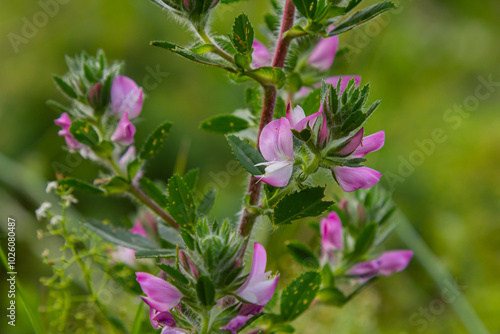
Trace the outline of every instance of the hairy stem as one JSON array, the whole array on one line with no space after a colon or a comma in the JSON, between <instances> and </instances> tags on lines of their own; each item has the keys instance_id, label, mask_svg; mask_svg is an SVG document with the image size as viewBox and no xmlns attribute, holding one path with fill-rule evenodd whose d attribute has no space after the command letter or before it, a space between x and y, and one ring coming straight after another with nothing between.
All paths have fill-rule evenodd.
<instances>
[{"instance_id":1,"label":"hairy stem","mask_svg":"<svg viewBox=\"0 0 500 334\"><path fill-rule=\"evenodd\" d=\"M135 186L134 185L130 185L129 193L142 203L148 207L170 225L176 229L179 229L179 225L175 221L174 219L155 203L146 195Z\"/></svg>"},{"instance_id":2,"label":"hairy stem","mask_svg":"<svg viewBox=\"0 0 500 334\"><path fill-rule=\"evenodd\" d=\"M295 11L295 7L292 0L287 0L285 5L280 34L273 61L272 65L283 69L291 40L283 35L293 26ZM262 130L273 118L277 92L277 88L274 86L264 86L264 98L257 140L257 148L259 145L259 138ZM239 231L241 235L245 237L250 235L257 216L256 214L247 209L244 209L240 223ZM256 176L251 176L248 191L249 196L249 204L252 206L258 205L260 196L261 184Z\"/></svg>"}]
</instances>

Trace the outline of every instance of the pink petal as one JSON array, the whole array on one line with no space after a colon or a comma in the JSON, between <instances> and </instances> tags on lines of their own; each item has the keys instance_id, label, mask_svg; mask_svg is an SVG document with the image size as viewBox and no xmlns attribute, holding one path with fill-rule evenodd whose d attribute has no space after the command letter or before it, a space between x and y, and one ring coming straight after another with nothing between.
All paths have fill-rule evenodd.
<instances>
[{"instance_id":1,"label":"pink petal","mask_svg":"<svg viewBox=\"0 0 500 334\"><path fill-rule=\"evenodd\" d=\"M139 283L143 291L148 297L142 297L145 302L159 312L166 312L176 306L180 301L183 296L181 292L178 289L168 282L162 279L147 273L141 272L137 272L136 275Z\"/></svg>"},{"instance_id":2,"label":"pink petal","mask_svg":"<svg viewBox=\"0 0 500 334\"><path fill-rule=\"evenodd\" d=\"M338 36L335 36L324 39L322 39L316 46L309 58L308 63L312 66L320 70L325 71L329 69L332 65L337 51L339 46L339 40Z\"/></svg>"},{"instance_id":3,"label":"pink petal","mask_svg":"<svg viewBox=\"0 0 500 334\"><path fill-rule=\"evenodd\" d=\"M127 112L128 112L131 119L137 117L140 113L142 109L143 99L143 90L137 86L137 84L131 79L125 76L119 75L114 80L111 89L111 99L113 112L120 116Z\"/></svg>"},{"instance_id":4,"label":"pink petal","mask_svg":"<svg viewBox=\"0 0 500 334\"><path fill-rule=\"evenodd\" d=\"M147 238L148 236L146 231L142 225L141 221L140 220L136 220L133 227L130 231L131 233L140 235Z\"/></svg>"},{"instance_id":5,"label":"pink petal","mask_svg":"<svg viewBox=\"0 0 500 334\"><path fill-rule=\"evenodd\" d=\"M129 163L133 161L136 157L136 151L135 146L130 146L127 150L122 156L119 161L119 165L122 169L126 170L127 167Z\"/></svg>"},{"instance_id":6,"label":"pink petal","mask_svg":"<svg viewBox=\"0 0 500 334\"><path fill-rule=\"evenodd\" d=\"M351 157L356 158L362 158L368 153L376 151L383 147L385 142L385 131L380 131L376 133L365 137L364 137L360 145L351 155Z\"/></svg>"},{"instance_id":7,"label":"pink petal","mask_svg":"<svg viewBox=\"0 0 500 334\"><path fill-rule=\"evenodd\" d=\"M395 250L393 251L389 251L382 254L378 259L380 266L379 274L383 276L388 276L396 272L399 272L405 269L408 265L413 256L413 252L408 250Z\"/></svg>"},{"instance_id":8,"label":"pink petal","mask_svg":"<svg viewBox=\"0 0 500 334\"><path fill-rule=\"evenodd\" d=\"M338 251L343 250L343 233L342 224L338 215L336 212L331 212L327 218L323 218L320 223L321 240L322 252L323 256L328 256L333 251Z\"/></svg>"},{"instance_id":9,"label":"pink petal","mask_svg":"<svg viewBox=\"0 0 500 334\"><path fill-rule=\"evenodd\" d=\"M270 66L272 61L272 56L266 46L257 40L254 40L252 47L253 47L252 58L252 66L253 68L257 68L266 66Z\"/></svg>"},{"instance_id":10,"label":"pink petal","mask_svg":"<svg viewBox=\"0 0 500 334\"><path fill-rule=\"evenodd\" d=\"M323 116L322 125L319 134L319 145L322 146L327 139L329 134L328 131L326 119L326 117L323 113ZM319 111L323 112L321 107Z\"/></svg>"},{"instance_id":11,"label":"pink petal","mask_svg":"<svg viewBox=\"0 0 500 334\"><path fill-rule=\"evenodd\" d=\"M373 261L368 261L359 263L355 265L352 269L350 269L348 273L349 275L358 276L362 278L368 279L377 275L380 268L380 266L378 260L371 260Z\"/></svg>"},{"instance_id":12,"label":"pink petal","mask_svg":"<svg viewBox=\"0 0 500 334\"><path fill-rule=\"evenodd\" d=\"M333 170L337 181L343 191L350 192L354 191L358 189L364 189L369 188L375 185L379 181L382 174L375 170L365 167L346 167L334 166Z\"/></svg>"},{"instance_id":13,"label":"pink petal","mask_svg":"<svg viewBox=\"0 0 500 334\"><path fill-rule=\"evenodd\" d=\"M282 118L277 120L272 121L265 126L260 136L259 145L260 150L264 158L268 161L283 161L291 159L293 160L293 136L290 130L290 124L286 118Z\"/></svg>"},{"instance_id":14,"label":"pink petal","mask_svg":"<svg viewBox=\"0 0 500 334\"><path fill-rule=\"evenodd\" d=\"M71 120L66 112L64 113L62 113L60 117L54 120L54 122L55 124L60 126L64 129L69 129L71 125Z\"/></svg>"},{"instance_id":15,"label":"pink petal","mask_svg":"<svg viewBox=\"0 0 500 334\"><path fill-rule=\"evenodd\" d=\"M265 175L258 176L260 180L275 187L283 187L287 185L290 179L293 172L293 161L278 161L267 163L268 165L265 170Z\"/></svg>"},{"instance_id":16,"label":"pink petal","mask_svg":"<svg viewBox=\"0 0 500 334\"><path fill-rule=\"evenodd\" d=\"M124 113L118 124L116 129L111 138L112 141L119 143L126 146L131 145L134 141L134 137L136 130L135 126L130 122L128 116L128 112L124 112Z\"/></svg>"},{"instance_id":17,"label":"pink petal","mask_svg":"<svg viewBox=\"0 0 500 334\"><path fill-rule=\"evenodd\" d=\"M350 140L348 144L340 150L336 152L336 154L345 156L350 154L351 153L356 150L361 143L363 139L363 134L364 130L362 127Z\"/></svg>"}]
</instances>

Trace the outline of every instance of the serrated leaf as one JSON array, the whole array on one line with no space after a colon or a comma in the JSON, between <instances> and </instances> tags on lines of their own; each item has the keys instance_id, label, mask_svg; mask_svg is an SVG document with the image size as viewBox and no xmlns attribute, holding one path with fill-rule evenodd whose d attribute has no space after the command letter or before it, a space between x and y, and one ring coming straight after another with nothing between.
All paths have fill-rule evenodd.
<instances>
[{"instance_id":1,"label":"serrated leaf","mask_svg":"<svg viewBox=\"0 0 500 334\"><path fill-rule=\"evenodd\" d=\"M280 309L281 309L281 317L284 322L289 322L295 319L305 311L311 304L319 290L321 282L321 274L311 271L303 274L291 283L282 293Z\"/></svg>"},{"instance_id":2,"label":"serrated leaf","mask_svg":"<svg viewBox=\"0 0 500 334\"><path fill-rule=\"evenodd\" d=\"M61 91L63 93L68 97L70 98L77 99L78 97L77 93L74 90L67 82L60 77L54 75L53 77L54 81Z\"/></svg>"},{"instance_id":3,"label":"serrated leaf","mask_svg":"<svg viewBox=\"0 0 500 334\"><path fill-rule=\"evenodd\" d=\"M339 24L335 26L335 28L329 32L328 36L334 36L343 33L352 29L359 25L360 25L389 10L396 8L395 4L390 1L385 1L363 9L357 12L350 17L346 20Z\"/></svg>"},{"instance_id":4,"label":"serrated leaf","mask_svg":"<svg viewBox=\"0 0 500 334\"><path fill-rule=\"evenodd\" d=\"M135 259L148 258L172 258L176 256L176 251L172 249L140 249L142 250L138 250L135 254Z\"/></svg>"},{"instance_id":5,"label":"serrated leaf","mask_svg":"<svg viewBox=\"0 0 500 334\"><path fill-rule=\"evenodd\" d=\"M184 180L177 174L176 174L170 178L168 182L168 191L169 195L168 200L168 205L169 211L178 224L183 228L191 230L193 229L196 222L196 209L191 192Z\"/></svg>"},{"instance_id":6,"label":"serrated leaf","mask_svg":"<svg viewBox=\"0 0 500 334\"><path fill-rule=\"evenodd\" d=\"M119 228L113 226L108 224L104 224L98 221L94 220L84 221L85 226L92 231L106 240L111 242L117 245L131 249L138 250L152 250L156 248L155 244L149 239L137 234L134 234L126 230Z\"/></svg>"},{"instance_id":7,"label":"serrated leaf","mask_svg":"<svg viewBox=\"0 0 500 334\"><path fill-rule=\"evenodd\" d=\"M316 9L317 11L318 0L293 0L294 3L298 11L305 17L311 19L315 17Z\"/></svg>"},{"instance_id":8,"label":"serrated leaf","mask_svg":"<svg viewBox=\"0 0 500 334\"><path fill-rule=\"evenodd\" d=\"M334 202L326 201L322 201L324 197L324 188L320 187L316 187L312 188L308 188L288 195L278 202L274 210L274 225L283 224L289 224L293 221L306 217L314 217L320 215L331 206Z\"/></svg>"},{"instance_id":9,"label":"serrated leaf","mask_svg":"<svg viewBox=\"0 0 500 334\"><path fill-rule=\"evenodd\" d=\"M186 245L190 250L194 250L195 245L195 241L193 237L187 230L183 229L181 229L179 233L180 233L180 235L184 241Z\"/></svg>"},{"instance_id":10,"label":"serrated leaf","mask_svg":"<svg viewBox=\"0 0 500 334\"><path fill-rule=\"evenodd\" d=\"M260 175L264 174L264 166L254 166L257 164L264 162L265 160L262 156L251 144L246 141L239 138L233 135L226 136L226 137L232 149L234 155L242 166L252 175Z\"/></svg>"},{"instance_id":11,"label":"serrated leaf","mask_svg":"<svg viewBox=\"0 0 500 334\"><path fill-rule=\"evenodd\" d=\"M158 224L158 230L160 238L167 242L175 247L178 244L180 248L185 248L185 243L178 231L171 227L163 224Z\"/></svg>"},{"instance_id":12,"label":"serrated leaf","mask_svg":"<svg viewBox=\"0 0 500 334\"><path fill-rule=\"evenodd\" d=\"M223 134L238 132L248 128L250 125L246 120L236 116L232 115L218 115L210 118L204 121L200 125L200 129L211 132Z\"/></svg>"},{"instance_id":13,"label":"serrated leaf","mask_svg":"<svg viewBox=\"0 0 500 334\"><path fill-rule=\"evenodd\" d=\"M99 136L93 126L88 123L80 120L76 120L72 122L69 132L74 136L77 141L85 145L92 147L96 146L99 142Z\"/></svg>"},{"instance_id":14,"label":"serrated leaf","mask_svg":"<svg viewBox=\"0 0 500 334\"><path fill-rule=\"evenodd\" d=\"M235 49L239 52L243 54L251 54L252 50L252 46L254 38L254 31L252 26L246 14L240 14L235 20L233 27L233 32L231 36L231 40Z\"/></svg>"},{"instance_id":15,"label":"serrated leaf","mask_svg":"<svg viewBox=\"0 0 500 334\"><path fill-rule=\"evenodd\" d=\"M187 185L189 189L193 190L196 186L196 185L198 178L199 173L199 169L195 168L197 169L192 169L185 173L185 174L183 177L183 178Z\"/></svg>"},{"instance_id":16,"label":"serrated leaf","mask_svg":"<svg viewBox=\"0 0 500 334\"><path fill-rule=\"evenodd\" d=\"M297 241L289 241L286 245L287 250L298 263L306 267L310 268L315 269L319 268L319 262L313 252L305 245Z\"/></svg>"},{"instance_id":17,"label":"serrated leaf","mask_svg":"<svg viewBox=\"0 0 500 334\"><path fill-rule=\"evenodd\" d=\"M155 183L148 178L146 177L142 177L139 181L141 185L141 186L147 195L162 208L166 208L167 206L167 200L165 194L157 187Z\"/></svg>"},{"instance_id":18,"label":"serrated leaf","mask_svg":"<svg viewBox=\"0 0 500 334\"><path fill-rule=\"evenodd\" d=\"M345 9L345 13L348 13L362 2L364 0L350 0L346 8Z\"/></svg>"},{"instance_id":19,"label":"serrated leaf","mask_svg":"<svg viewBox=\"0 0 500 334\"><path fill-rule=\"evenodd\" d=\"M140 157L143 161L151 158L158 153L158 152L162 147L168 135L173 123L171 122L165 122L156 128L150 135L147 139L142 148L140 153Z\"/></svg>"},{"instance_id":20,"label":"serrated leaf","mask_svg":"<svg viewBox=\"0 0 500 334\"><path fill-rule=\"evenodd\" d=\"M197 215L200 216L207 216L212 208L215 200L215 196L216 192L215 189L211 189L211 190L207 192L200 203L197 211Z\"/></svg>"},{"instance_id":21,"label":"serrated leaf","mask_svg":"<svg viewBox=\"0 0 500 334\"><path fill-rule=\"evenodd\" d=\"M168 274L168 276L182 283L187 284L189 283L188 279L178 270L171 266L164 263L159 263L157 266L166 273Z\"/></svg>"},{"instance_id":22,"label":"serrated leaf","mask_svg":"<svg viewBox=\"0 0 500 334\"><path fill-rule=\"evenodd\" d=\"M126 192L129 188L130 187L130 183L125 179L121 177L117 176L115 176L110 179L107 183L101 186L105 190L108 195L114 194L118 194Z\"/></svg>"},{"instance_id":23,"label":"serrated leaf","mask_svg":"<svg viewBox=\"0 0 500 334\"><path fill-rule=\"evenodd\" d=\"M66 177L57 181L58 185L61 185L73 188L73 189L77 190L96 195L103 195L104 191L88 183L78 179L70 177Z\"/></svg>"},{"instance_id":24,"label":"serrated leaf","mask_svg":"<svg viewBox=\"0 0 500 334\"><path fill-rule=\"evenodd\" d=\"M207 306L211 306L215 304L215 289L213 284L209 278L210 277L204 276L200 276L198 279L196 287L197 294L198 298L203 305Z\"/></svg>"},{"instance_id":25,"label":"serrated leaf","mask_svg":"<svg viewBox=\"0 0 500 334\"><path fill-rule=\"evenodd\" d=\"M183 57L190 60L206 65L218 67L234 73L236 72L236 70L224 64L204 56L198 54L192 51L176 45L165 41L153 41L149 44L166 49Z\"/></svg>"},{"instance_id":26,"label":"serrated leaf","mask_svg":"<svg viewBox=\"0 0 500 334\"><path fill-rule=\"evenodd\" d=\"M260 82L265 85L275 85L278 89L283 87L286 82L286 76L283 70L277 67L262 67L244 73L250 77L255 78Z\"/></svg>"}]
</instances>

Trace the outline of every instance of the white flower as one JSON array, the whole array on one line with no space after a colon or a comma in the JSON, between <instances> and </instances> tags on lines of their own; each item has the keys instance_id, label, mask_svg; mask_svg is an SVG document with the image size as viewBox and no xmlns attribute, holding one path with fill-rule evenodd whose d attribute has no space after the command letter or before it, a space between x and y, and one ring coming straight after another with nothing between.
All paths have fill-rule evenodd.
<instances>
[{"instance_id":1,"label":"white flower","mask_svg":"<svg viewBox=\"0 0 500 334\"><path fill-rule=\"evenodd\" d=\"M65 202L65 206L68 207L73 203L78 203L78 200L71 194L66 194L68 195L64 195L61 197Z\"/></svg>"},{"instance_id":2,"label":"white flower","mask_svg":"<svg viewBox=\"0 0 500 334\"><path fill-rule=\"evenodd\" d=\"M53 191L57 190L58 186L58 185L57 181L50 181L52 182L48 182L46 189L46 193L51 193Z\"/></svg>"},{"instance_id":3,"label":"white flower","mask_svg":"<svg viewBox=\"0 0 500 334\"><path fill-rule=\"evenodd\" d=\"M43 202L40 206L35 212L37 220L39 220L39 221L47 217L49 213L48 211L49 211L52 206L52 204L48 202Z\"/></svg>"},{"instance_id":4,"label":"white flower","mask_svg":"<svg viewBox=\"0 0 500 334\"><path fill-rule=\"evenodd\" d=\"M62 221L63 217L59 215L57 215L53 216L50 220L50 224L52 225L56 225Z\"/></svg>"}]
</instances>

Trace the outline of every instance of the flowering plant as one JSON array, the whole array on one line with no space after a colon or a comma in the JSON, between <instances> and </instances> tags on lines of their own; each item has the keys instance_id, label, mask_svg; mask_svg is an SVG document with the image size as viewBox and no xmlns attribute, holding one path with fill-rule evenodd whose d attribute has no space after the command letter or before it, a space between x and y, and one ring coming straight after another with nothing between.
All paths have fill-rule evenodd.
<instances>
[{"instance_id":1,"label":"flowering plant","mask_svg":"<svg viewBox=\"0 0 500 334\"><path fill-rule=\"evenodd\" d=\"M62 212L55 212L49 203L44 203L37 212L38 217L50 219L48 234L64 236L63 259L47 259L53 266L55 275L44 282L52 289L56 302L68 298L63 289L69 283L64 273L68 256L78 263L84 275L89 301L101 315L98 322L84 325L99 331L129 332L127 320L111 314L95 292L91 268L99 267L104 277L120 282L137 300L143 298L131 327L133 333L159 331L163 333L266 333L293 332L293 321L317 303L341 307L380 276L387 276L405 269L414 254L406 250L382 251L383 242L392 230L391 216L395 208L387 193L377 185L382 173L364 166L365 156L382 148L386 137L383 131L365 136L364 124L381 102L368 103L370 84L361 85L361 77L352 75L330 76L329 72L339 49L339 35L395 7L389 0L355 11L362 1L288 0L283 4L273 1L274 13L267 15L268 43L255 40L253 26L245 13L237 16L230 35L219 35L210 28L210 16L219 0L153 0L159 7L189 26L197 39L192 45L184 47L163 40L150 43L195 62L218 68L226 72L230 80L246 86L246 109L231 114L214 116L202 122L201 129L225 135L235 157L249 175L248 193L244 195L239 222L209 216L215 197L214 189L202 194L197 189L198 169L172 175L166 184L147 178L144 167L148 161L159 153L173 125L167 121L159 125L141 146L135 142L136 119L147 116L143 110L144 90L124 74L122 62L108 62L102 50L94 57L87 54L67 59L69 72L62 77L54 76L54 82L70 102L66 106L53 101L48 103L62 114L55 120L68 150L97 163L102 169L100 176L88 183L60 172L47 189L61 196ZM267 267L267 251L260 242L249 241L257 221L268 221L277 233L288 224L298 224L305 217L314 217L310 227L318 233L314 246L288 240L285 248L306 272L292 279ZM128 196L140 210L133 224L84 219L82 224L71 227L68 210L79 191L101 196ZM325 185L325 177L337 183L343 195L334 198ZM56 315L51 325L62 329L70 313ZM145 327L142 315L145 304L149 309L149 326ZM249 271L245 269L247 251L253 255ZM47 310L55 314L64 307L55 303ZM280 284L288 284L281 292L277 291Z\"/></svg>"}]
</instances>

